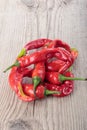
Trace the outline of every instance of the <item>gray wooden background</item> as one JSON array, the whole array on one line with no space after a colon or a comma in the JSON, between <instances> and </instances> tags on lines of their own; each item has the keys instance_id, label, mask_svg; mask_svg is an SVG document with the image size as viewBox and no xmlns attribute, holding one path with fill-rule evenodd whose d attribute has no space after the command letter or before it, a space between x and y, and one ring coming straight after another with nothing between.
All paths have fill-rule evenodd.
<instances>
[{"instance_id":1,"label":"gray wooden background","mask_svg":"<svg viewBox=\"0 0 87 130\"><path fill-rule=\"evenodd\" d=\"M18 99L17 97L10 87L8 83L8 79L9 71L4 75L2 71L8 66L14 62L14 60L21 49L27 42L39 38L46 38L55 39L59 38L68 43L73 47L78 48L79 56L74 65L73 71L76 76L87 77L87 0L29 0L28 7L19 0L0 0L0 130L87 130L87 82L75 81L75 87L74 91L70 96L63 98L58 98L50 97L42 100L29 103L24 102Z\"/></svg>"}]
</instances>

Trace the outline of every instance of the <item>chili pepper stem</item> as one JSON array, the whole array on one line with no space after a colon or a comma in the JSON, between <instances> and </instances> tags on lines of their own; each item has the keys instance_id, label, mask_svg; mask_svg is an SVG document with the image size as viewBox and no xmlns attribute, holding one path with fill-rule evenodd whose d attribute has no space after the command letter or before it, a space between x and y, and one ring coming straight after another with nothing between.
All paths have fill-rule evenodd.
<instances>
[{"instance_id":1,"label":"chili pepper stem","mask_svg":"<svg viewBox=\"0 0 87 130\"><path fill-rule=\"evenodd\" d=\"M83 81L87 80L86 78L82 78L74 77L67 77L63 75L62 76L60 73L59 78L60 81L71 80L83 80Z\"/></svg>"},{"instance_id":2,"label":"chili pepper stem","mask_svg":"<svg viewBox=\"0 0 87 130\"><path fill-rule=\"evenodd\" d=\"M35 93L36 88L39 84L41 82L41 78L37 76L33 77L34 90Z\"/></svg>"},{"instance_id":3,"label":"chili pepper stem","mask_svg":"<svg viewBox=\"0 0 87 130\"><path fill-rule=\"evenodd\" d=\"M23 48L18 55L18 59L19 58L25 55L26 54L26 50L27 49Z\"/></svg>"},{"instance_id":4,"label":"chili pepper stem","mask_svg":"<svg viewBox=\"0 0 87 130\"><path fill-rule=\"evenodd\" d=\"M45 96L49 95L56 94L60 95L61 92L57 91L45 90L44 94Z\"/></svg>"},{"instance_id":5,"label":"chili pepper stem","mask_svg":"<svg viewBox=\"0 0 87 130\"><path fill-rule=\"evenodd\" d=\"M10 66L5 70L3 71L4 73L8 71L10 69L15 66L20 66L20 64L17 60L15 63Z\"/></svg>"}]
</instances>

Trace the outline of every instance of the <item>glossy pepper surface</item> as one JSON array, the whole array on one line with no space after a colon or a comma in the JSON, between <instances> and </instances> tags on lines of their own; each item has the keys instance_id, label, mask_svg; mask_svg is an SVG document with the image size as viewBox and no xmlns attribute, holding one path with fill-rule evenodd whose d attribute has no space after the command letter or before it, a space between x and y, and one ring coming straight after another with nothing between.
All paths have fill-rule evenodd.
<instances>
[{"instance_id":1,"label":"glossy pepper surface","mask_svg":"<svg viewBox=\"0 0 87 130\"><path fill-rule=\"evenodd\" d=\"M11 69L11 71L9 77L9 83L13 90L14 90L18 97L24 101L34 101L34 100L43 98L49 95L51 95L59 97L63 97L69 95L73 91L74 85L74 80L87 80L86 78L80 78L74 77L73 73L71 72L70 71L72 66L78 55L78 53L77 49L73 48L70 48L70 46L64 42L60 40L41 39L37 39L37 40L27 43L24 47L20 52L16 59L14 64L7 68L4 72L5 72L10 69ZM23 79L27 77L32 79L32 85L31 83L23 82ZM31 53L30 50L32 50L35 49L36 51ZM33 65L35 67L30 67Z\"/></svg>"},{"instance_id":2,"label":"glossy pepper surface","mask_svg":"<svg viewBox=\"0 0 87 130\"><path fill-rule=\"evenodd\" d=\"M75 77L74 78L72 77L68 77L61 74L57 72L46 72L46 80L53 84L57 84L58 85L63 84L61 83L67 80L84 80L82 81L86 80L87 80L87 79L83 78L79 78Z\"/></svg>"},{"instance_id":3,"label":"glossy pepper surface","mask_svg":"<svg viewBox=\"0 0 87 130\"><path fill-rule=\"evenodd\" d=\"M71 94L74 88L74 82L71 80L66 80L68 81L64 81L63 84L59 85L52 84L48 83L45 83L45 87L50 90L57 91L61 92L60 93L60 95L54 94L53 95L53 96L62 97L66 96ZM65 73L65 76L70 77L74 77L73 73L68 71L68 72Z\"/></svg>"},{"instance_id":4,"label":"glossy pepper surface","mask_svg":"<svg viewBox=\"0 0 87 130\"><path fill-rule=\"evenodd\" d=\"M20 67L25 67L30 65L33 64L44 61L48 58L56 57L57 58L61 60L69 62L71 64L73 63L72 59L73 61L72 57L71 53L70 53L66 50L62 48L54 48L48 49L48 48L41 51L36 52L30 55L21 57L22 58L18 58L16 62L5 70L4 72L5 72L11 68L15 66Z\"/></svg>"},{"instance_id":5,"label":"glossy pepper surface","mask_svg":"<svg viewBox=\"0 0 87 130\"><path fill-rule=\"evenodd\" d=\"M23 84L23 89L24 93L28 96L31 96L33 98L40 99L45 97L46 96L52 95L55 94L60 95L60 92L58 91L49 90L44 87L44 85L41 85L37 86L36 90L36 94L35 95L33 89L34 91L34 85L32 84Z\"/></svg>"},{"instance_id":6,"label":"glossy pepper surface","mask_svg":"<svg viewBox=\"0 0 87 130\"><path fill-rule=\"evenodd\" d=\"M43 62L37 62L39 63L35 64L35 67L32 74L32 78L34 85L34 91L36 88L39 84L39 83L44 81L45 75L45 63Z\"/></svg>"},{"instance_id":7,"label":"glossy pepper surface","mask_svg":"<svg viewBox=\"0 0 87 130\"><path fill-rule=\"evenodd\" d=\"M38 39L33 41L32 41L26 44L19 54L18 57L22 57L22 56L26 55L29 50L40 48L41 47L46 45L44 44L47 44L51 42L53 40L47 39Z\"/></svg>"},{"instance_id":8,"label":"glossy pepper surface","mask_svg":"<svg viewBox=\"0 0 87 130\"><path fill-rule=\"evenodd\" d=\"M28 72L32 70L30 68L29 71L24 72L26 73L19 73L19 71L17 67L13 67L9 76L9 83L12 88L15 92L19 98L20 99L24 101L28 101L28 102L36 100L38 98L43 98L48 95L54 94L57 93L55 94L60 94L60 92L56 91L47 90L43 85L39 85L36 90L36 97L34 94L34 90L33 92L34 87L33 86L35 85L31 84L26 85L22 84L22 80L25 74L26 76L27 74L30 75L27 73L30 73Z\"/></svg>"}]
</instances>

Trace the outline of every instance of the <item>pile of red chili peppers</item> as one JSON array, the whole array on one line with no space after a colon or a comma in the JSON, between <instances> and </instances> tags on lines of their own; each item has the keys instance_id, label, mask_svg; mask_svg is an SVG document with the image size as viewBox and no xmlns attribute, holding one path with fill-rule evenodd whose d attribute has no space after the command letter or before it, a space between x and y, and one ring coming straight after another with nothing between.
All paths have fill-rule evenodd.
<instances>
[{"instance_id":1,"label":"pile of red chili peppers","mask_svg":"<svg viewBox=\"0 0 87 130\"><path fill-rule=\"evenodd\" d=\"M71 94L74 88L74 85L73 80L87 80L84 78L75 78L72 72L71 73L71 68L74 62L78 55L78 51L74 48L70 48L70 46L62 41L60 40L41 39L39 39L34 41L33 41L26 44L17 57L17 58L14 64L7 68L4 72L5 72L11 68L12 68L10 73L9 76L9 83L13 90L14 90L18 97L24 101L32 101L38 99L44 98L46 96L50 95L58 97L63 97L68 95ZM23 82L23 78L26 77L32 78L32 84L24 83ZM34 50L32 49L37 49L37 50L30 53L30 50ZM34 67L30 67L33 63Z\"/></svg>"}]
</instances>

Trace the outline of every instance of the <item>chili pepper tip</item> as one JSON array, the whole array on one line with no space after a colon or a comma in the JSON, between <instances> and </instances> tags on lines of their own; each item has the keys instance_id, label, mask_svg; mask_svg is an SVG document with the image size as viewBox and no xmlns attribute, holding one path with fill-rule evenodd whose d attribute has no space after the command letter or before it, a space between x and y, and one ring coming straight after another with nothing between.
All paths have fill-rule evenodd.
<instances>
[{"instance_id":1,"label":"chili pepper tip","mask_svg":"<svg viewBox=\"0 0 87 130\"><path fill-rule=\"evenodd\" d=\"M15 63L10 66L5 70L3 71L4 73L8 71L10 69L15 66L19 67L20 65L20 64L17 60Z\"/></svg>"}]
</instances>

